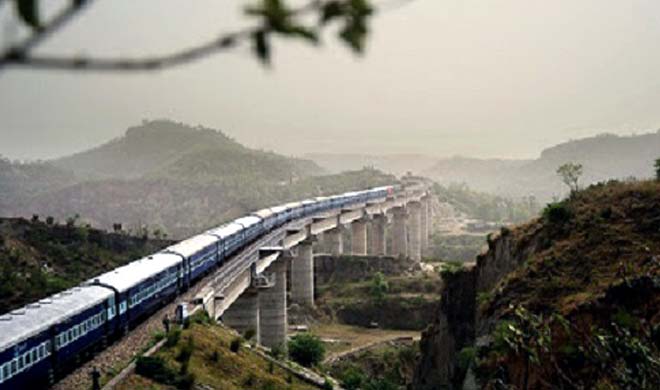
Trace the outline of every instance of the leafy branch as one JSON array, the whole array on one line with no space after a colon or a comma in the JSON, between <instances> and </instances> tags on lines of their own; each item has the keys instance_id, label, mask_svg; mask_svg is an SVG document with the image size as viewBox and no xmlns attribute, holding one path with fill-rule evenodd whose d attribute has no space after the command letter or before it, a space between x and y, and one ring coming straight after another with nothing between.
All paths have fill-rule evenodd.
<instances>
[{"instance_id":1,"label":"leafy branch","mask_svg":"<svg viewBox=\"0 0 660 390\"><path fill-rule=\"evenodd\" d=\"M16 15L23 23L31 29L32 34L25 40L0 53L0 69L11 66L39 69L90 71L133 71L163 69L186 64L208 56L229 50L247 42L251 44L254 54L265 65L269 65L272 57L271 41L275 37L301 39L313 45L318 45L320 31L332 24L339 24L338 38L354 52L358 54L363 52L369 31L368 23L375 10L368 0L314 0L299 8L289 7L284 0L260 0L259 5L246 7L245 15L258 21L254 26L237 31L222 34L207 42L194 46L162 55L126 58L110 58L83 56L65 56L33 54L32 50L45 39L58 31L80 13L93 0L72 0L68 7L49 20L42 20L39 10L39 0L14 0ZM316 22L309 22L310 15L316 17Z\"/></svg>"}]
</instances>

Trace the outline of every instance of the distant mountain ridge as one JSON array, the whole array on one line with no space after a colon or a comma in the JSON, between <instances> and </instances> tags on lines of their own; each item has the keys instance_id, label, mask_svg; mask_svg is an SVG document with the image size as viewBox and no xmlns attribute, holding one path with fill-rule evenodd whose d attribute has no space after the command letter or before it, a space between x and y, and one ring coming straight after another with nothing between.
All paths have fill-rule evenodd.
<instances>
[{"instance_id":1,"label":"distant mountain ridge","mask_svg":"<svg viewBox=\"0 0 660 390\"><path fill-rule=\"evenodd\" d=\"M124 135L92 149L51 161L54 166L74 172L80 178L107 179L132 179L148 176L152 178L205 179L215 179L230 174L237 174L231 170L240 167L243 174L251 169L264 178L275 180L288 179L290 175L303 176L323 173L322 169L313 162L285 157L269 152L258 151L247 148L230 138L220 131L200 126L194 127L168 120L145 121L139 126L129 128ZM262 175L260 169L265 171Z\"/></svg>"},{"instance_id":2,"label":"distant mountain ridge","mask_svg":"<svg viewBox=\"0 0 660 390\"><path fill-rule=\"evenodd\" d=\"M439 160L433 167L421 173L442 183L463 182L474 189L499 195L518 197L532 195L544 201L563 196L567 190L556 174L556 169L561 165L568 162L583 164L584 174L580 181L584 185L611 179L626 179L632 177L643 179L652 177L654 160L660 157L660 131L641 135L621 136L606 134L566 142L543 150L539 158L531 160L488 160L457 157Z\"/></svg>"},{"instance_id":3,"label":"distant mountain ridge","mask_svg":"<svg viewBox=\"0 0 660 390\"><path fill-rule=\"evenodd\" d=\"M44 163L22 164L0 159L0 215L30 217L34 214L53 217L61 221L78 214L84 222L107 229L120 222L128 230L141 231L146 224L152 230L166 231L172 238L183 238L261 207L316 196L393 183L396 179L373 170L360 171L338 175L321 175L325 172L314 162L245 147L219 131L199 126L194 127L167 120L154 120L129 128L123 136L86 151Z\"/></svg>"}]
</instances>

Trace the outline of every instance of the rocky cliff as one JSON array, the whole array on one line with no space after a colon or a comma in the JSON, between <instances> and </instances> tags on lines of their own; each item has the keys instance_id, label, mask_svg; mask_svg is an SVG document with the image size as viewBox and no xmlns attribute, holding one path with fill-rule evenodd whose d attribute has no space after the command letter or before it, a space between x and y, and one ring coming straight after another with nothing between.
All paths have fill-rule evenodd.
<instances>
[{"instance_id":1,"label":"rocky cliff","mask_svg":"<svg viewBox=\"0 0 660 390\"><path fill-rule=\"evenodd\" d=\"M524 389L588 388L617 389L623 388L652 389L660 382L660 223L660 182L614 182L593 186L564 201L549 205L539 220L489 236L487 251L478 256L476 266L445 275L443 299L434 321L423 335L421 357L415 375L413 389L461 389L466 371L476 372L478 388L495 389L503 388Z\"/></svg>"}]
</instances>

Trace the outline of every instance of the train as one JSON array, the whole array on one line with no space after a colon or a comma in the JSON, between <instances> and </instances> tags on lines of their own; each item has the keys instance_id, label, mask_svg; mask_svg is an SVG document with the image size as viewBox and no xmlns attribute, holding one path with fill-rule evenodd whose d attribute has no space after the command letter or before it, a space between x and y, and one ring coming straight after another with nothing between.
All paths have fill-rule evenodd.
<instances>
[{"instance_id":1,"label":"train","mask_svg":"<svg viewBox=\"0 0 660 390\"><path fill-rule=\"evenodd\" d=\"M59 378L83 361L124 335L161 307L170 302L205 275L229 262L232 256L267 233L297 219L307 217L330 210L381 199L393 194L396 189L393 185L325 197L319 197L262 209L177 243L160 251L97 276L79 285L0 316L0 390L48 388Z\"/></svg>"}]
</instances>

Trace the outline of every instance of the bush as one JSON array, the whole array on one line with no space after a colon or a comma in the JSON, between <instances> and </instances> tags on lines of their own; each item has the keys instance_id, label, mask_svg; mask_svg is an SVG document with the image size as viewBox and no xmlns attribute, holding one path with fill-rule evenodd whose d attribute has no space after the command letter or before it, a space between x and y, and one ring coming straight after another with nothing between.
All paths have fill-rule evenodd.
<instances>
[{"instance_id":1,"label":"bush","mask_svg":"<svg viewBox=\"0 0 660 390\"><path fill-rule=\"evenodd\" d=\"M248 341L255 337L256 333L255 329L251 328L245 331L244 336L245 340L249 340Z\"/></svg>"},{"instance_id":2,"label":"bush","mask_svg":"<svg viewBox=\"0 0 660 390\"><path fill-rule=\"evenodd\" d=\"M280 360L278 359L282 359L285 355L286 350L285 349L283 344L279 344L272 347L269 354L274 358Z\"/></svg>"},{"instance_id":3,"label":"bush","mask_svg":"<svg viewBox=\"0 0 660 390\"><path fill-rule=\"evenodd\" d=\"M572 217L572 213L565 201L548 204L544 209L542 215L544 220L549 223L556 224L562 224L569 221Z\"/></svg>"},{"instance_id":4,"label":"bush","mask_svg":"<svg viewBox=\"0 0 660 390\"><path fill-rule=\"evenodd\" d=\"M156 357L141 356L137 358L135 371L137 374L153 380L157 382L166 384L173 383L176 379L176 373L170 369L162 358Z\"/></svg>"},{"instance_id":5,"label":"bush","mask_svg":"<svg viewBox=\"0 0 660 390\"><path fill-rule=\"evenodd\" d=\"M137 358L135 371L137 374L153 380L159 383L176 387L177 389L186 390L190 389L194 386L195 378L191 373L187 373L187 369L183 369L183 367L187 367L187 365L182 365L182 373L178 374L173 370L167 366L166 362L161 357L153 357L141 356Z\"/></svg>"},{"instance_id":6,"label":"bush","mask_svg":"<svg viewBox=\"0 0 660 390\"><path fill-rule=\"evenodd\" d=\"M398 390L398 386L390 381L386 379L372 379L363 386L363 390Z\"/></svg>"},{"instance_id":7,"label":"bush","mask_svg":"<svg viewBox=\"0 0 660 390\"><path fill-rule=\"evenodd\" d=\"M366 378L358 368L354 366L350 366L343 371L339 377L341 381L342 387L348 390L358 390L362 385Z\"/></svg>"},{"instance_id":8,"label":"bush","mask_svg":"<svg viewBox=\"0 0 660 390\"><path fill-rule=\"evenodd\" d=\"M656 180L660 180L660 158L659 158L655 160L655 164L654 165L656 176Z\"/></svg>"},{"instance_id":9,"label":"bush","mask_svg":"<svg viewBox=\"0 0 660 390\"><path fill-rule=\"evenodd\" d=\"M325 354L325 347L321 340L316 336L310 333L304 333L295 336L288 342L289 355L291 359L306 367L310 367L319 363L322 361Z\"/></svg>"},{"instance_id":10,"label":"bush","mask_svg":"<svg viewBox=\"0 0 660 390\"><path fill-rule=\"evenodd\" d=\"M326 378L322 386L322 389L325 390L333 390L334 388L333 384L332 383L329 379Z\"/></svg>"},{"instance_id":11,"label":"bush","mask_svg":"<svg viewBox=\"0 0 660 390\"><path fill-rule=\"evenodd\" d=\"M170 331L167 335L167 340L165 344L166 347L171 348L177 345L181 335L181 331L179 329L175 329Z\"/></svg>"},{"instance_id":12,"label":"bush","mask_svg":"<svg viewBox=\"0 0 660 390\"><path fill-rule=\"evenodd\" d=\"M233 338L230 344L230 350L235 353L238 353L240 349L241 343L242 341L240 337Z\"/></svg>"},{"instance_id":13,"label":"bush","mask_svg":"<svg viewBox=\"0 0 660 390\"><path fill-rule=\"evenodd\" d=\"M187 340L186 344L182 347L176 358L177 361L186 364L190 359L192 355L194 348L194 341L192 337L188 337Z\"/></svg>"},{"instance_id":14,"label":"bush","mask_svg":"<svg viewBox=\"0 0 660 390\"><path fill-rule=\"evenodd\" d=\"M370 286L370 293L373 299L378 303L383 302L385 295L389 289L389 285L384 276L381 272L377 272L373 277Z\"/></svg>"}]
</instances>

